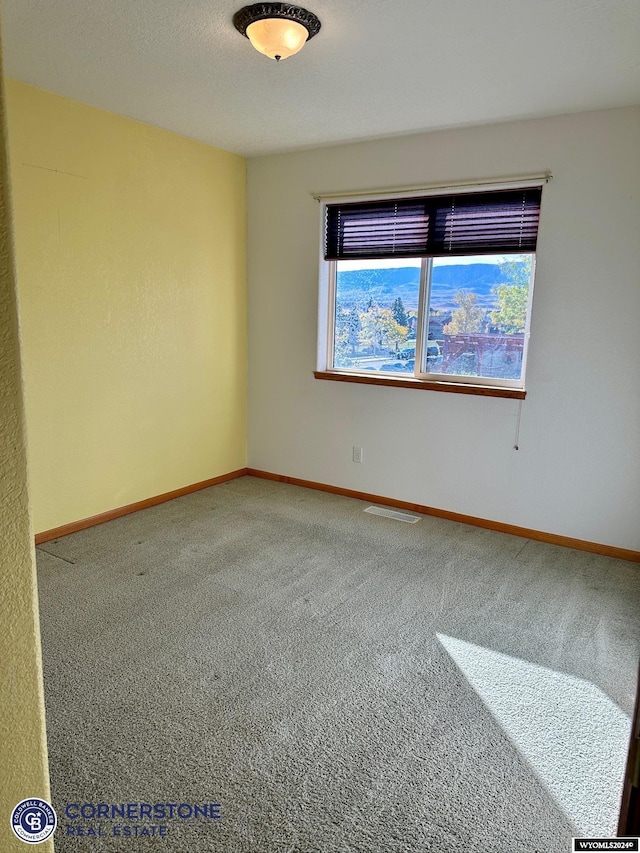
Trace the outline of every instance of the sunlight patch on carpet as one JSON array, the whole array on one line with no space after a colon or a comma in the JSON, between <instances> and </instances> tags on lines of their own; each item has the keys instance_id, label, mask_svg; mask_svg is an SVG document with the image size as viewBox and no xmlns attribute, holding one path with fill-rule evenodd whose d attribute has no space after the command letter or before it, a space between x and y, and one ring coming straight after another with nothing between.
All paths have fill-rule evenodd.
<instances>
[{"instance_id":1,"label":"sunlight patch on carpet","mask_svg":"<svg viewBox=\"0 0 640 853\"><path fill-rule=\"evenodd\" d=\"M620 708L596 686L590 682L442 634L437 634L438 639L513 744L532 767L555 801L581 834L607 836L615 834L631 725L630 720Z\"/></svg>"}]
</instances>

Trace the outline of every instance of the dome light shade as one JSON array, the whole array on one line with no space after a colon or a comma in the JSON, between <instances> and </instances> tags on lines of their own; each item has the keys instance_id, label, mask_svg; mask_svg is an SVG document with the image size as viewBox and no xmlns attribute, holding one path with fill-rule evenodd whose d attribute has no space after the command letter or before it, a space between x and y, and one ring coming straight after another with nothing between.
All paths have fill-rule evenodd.
<instances>
[{"instance_id":1,"label":"dome light shade","mask_svg":"<svg viewBox=\"0 0 640 853\"><path fill-rule=\"evenodd\" d=\"M320 31L320 22L315 15L302 8L282 3L261 3L244 7L234 15L233 22L236 29L248 38L256 50L277 61L288 58L301 50L305 43Z\"/></svg>"},{"instance_id":2,"label":"dome light shade","mask_svg":"<svg viewBox=\"0 0 640 853\"><path fill-rule=\"evenodd\" d=\"M308 32L304 26L294 21L289 21L285 19L262 19L251 24L247 27L246 34L254 48L272 59L285 59L300 51L308 38Z\"/></svg>"}]
</instances>

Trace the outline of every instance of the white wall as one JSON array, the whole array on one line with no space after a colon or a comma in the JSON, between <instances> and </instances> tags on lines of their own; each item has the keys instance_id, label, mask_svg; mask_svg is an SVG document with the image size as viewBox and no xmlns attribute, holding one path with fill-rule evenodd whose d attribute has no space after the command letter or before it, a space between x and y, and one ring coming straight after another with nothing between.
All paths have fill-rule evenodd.
<instances>
[{"instance_id":1,"label":"white wall","mask_svg":"<svg viewBox=\"0 0 640 853\"><path fill-rule=\"evenodd\" d=\"M461 513L624 548L640 549L639 496L640 484L640 108L627 108L380 140L250 159L249 166L250 397L249 466L267 471L373 493ZM522 404L519 451L513 449L519 403L514 400L315 380L320 207L310 194L538 174L548 170L555 176L543 192L527 381L527 398ZM351 462L352 444L364 447L364 464Z\"/></svg>"}]
</instances>

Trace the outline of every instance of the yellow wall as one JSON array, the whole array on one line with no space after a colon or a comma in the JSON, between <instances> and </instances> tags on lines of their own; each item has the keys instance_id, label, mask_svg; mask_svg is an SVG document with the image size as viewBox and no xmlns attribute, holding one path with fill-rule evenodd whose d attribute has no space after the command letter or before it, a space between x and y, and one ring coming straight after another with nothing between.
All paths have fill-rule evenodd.
<instances>
[{"instance_id":1,"label":"yellow wall","mask_svg":"<svg viewBox=\"0 0 640 853\"><path fill-rule=\"evenodd\" d=\"M18 284L23 335L31 494L35 531L39 532L244 467L246 463L246 179L244 158L12 81L7 81L7 105L16 230Z\"/></svg>"},{"instance_id":2,"label":"yellow wall","mask_svg":"<svg viewBox=\"0 0 640 853\"><path fill-rule=\"evenodd\" d=\"M49 798L36 581L32 533L28 505L26 451L17 306L11 234L4 117L4 95L0 83L0 319L0 526L0 669L2 681L0 688L0 850L7 853L25 850L25 843L14 837L9 824L10 813L16 804L27 797ZM37 846L44 851L53 851L52 840Z\"/></svg>"}]
</instances>

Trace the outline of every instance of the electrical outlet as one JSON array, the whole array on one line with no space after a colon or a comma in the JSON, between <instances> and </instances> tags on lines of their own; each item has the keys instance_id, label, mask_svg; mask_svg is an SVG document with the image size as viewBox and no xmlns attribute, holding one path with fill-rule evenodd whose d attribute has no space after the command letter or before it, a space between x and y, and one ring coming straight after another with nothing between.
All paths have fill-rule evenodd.
<instances>
[{"instance_id":1,"label":"electrical outlet","mask_svg":"<svg viewBox=\"0 0 640 853\"><path fill-rule=\"evenodd\" d=\"M358 446L353 446L353 454L352 458L354 463L363 463L363 448Z\"/></svg>"}]
</instances>

